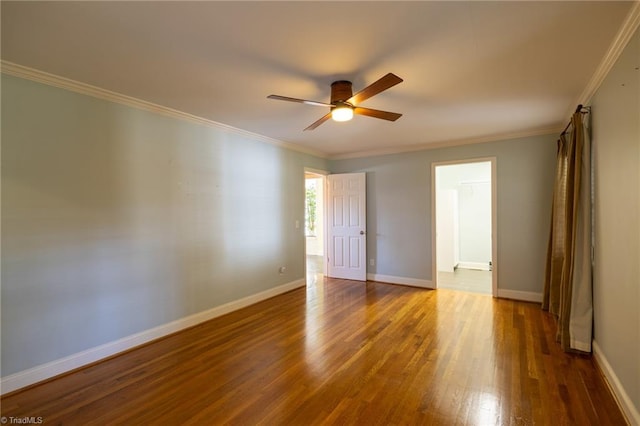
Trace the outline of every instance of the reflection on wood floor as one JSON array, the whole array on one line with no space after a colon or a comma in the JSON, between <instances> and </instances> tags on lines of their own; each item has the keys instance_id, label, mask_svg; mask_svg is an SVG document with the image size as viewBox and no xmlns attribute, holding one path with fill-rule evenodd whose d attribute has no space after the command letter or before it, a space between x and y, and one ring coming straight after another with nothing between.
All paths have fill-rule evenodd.
<instances>
[{"instance_id":1,"label":"reflection on wood floor","mask_svg":"<svg viewBox=\"0 0 640 426\"><path fill-rule=\"evenodd\" d=\"M228 314L89 367L3 398L1 416L41 416L45 424L86 425L213 425L224 424L251 425L393 425L621 425L625 422L603 379L589 357L564 354L555 340L555 321L537 305L442 289L430 290L377 283L322 278L314 283Z\"/></svg>"},{"instance_id":2,"label":"reflection on wood floor","mask_svg":"<svg viewBox=\"0 0 640 426\"><path fill-rule=\"evenodd\" d=\"M308 255L306 257L306 273L307 285L314 285L323 280L324 276L323 268L324 256Z\"/></svg>"},{"instance_id":3,"label":"reflection on wood floor","mask_svg":"<svg viewBox=\"0 0 640 426\"><path fill-rule=\"evenodd\" d=\"M448 272L438 271L438 280L437 284L438 288L443 288L483 294L492 294L492 271L475 270L458 268L453 272Z\"/></svg>"}]
</instances>

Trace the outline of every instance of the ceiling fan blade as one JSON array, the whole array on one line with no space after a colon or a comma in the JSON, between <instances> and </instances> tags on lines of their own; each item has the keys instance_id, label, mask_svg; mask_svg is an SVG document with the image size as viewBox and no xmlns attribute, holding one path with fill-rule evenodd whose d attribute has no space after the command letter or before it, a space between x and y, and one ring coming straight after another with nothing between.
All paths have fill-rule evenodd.
<instances>
[{"instance_id":1,"label":"ceiling fan blade","mask_svg":"<svg viewBox=\"0 0 640 426\"><path fill-rule=\"evenodd\" d=\"M317 106L332 107L332 105L331 104L314 101L301 99L282 96L278 95L272 95L274 94L267 96L267 98L271 99L280 100L299 103L303 103L308 105Z\"/></svg>"},{"instance_id":2,"label":"ceiling fan blade","mask_svg":"<svg viewBox=\"0 0 640 426\"><path fill-rule=\"evenodd\" d=\"M359 107L354 107L354 113L357 114L386 120L391 121L395 121L403 115L398 113L383 111L374 109Z\"/></svg>"},{"instance_id":3,"label":"ceiling fan blade","mask_svg":"<svg viewBox=\"0 0 640 426\"><path fill-rule=\"evenodd\" d=\"M402 82L404 80L392 73L389 73L384 76L378 80L357 93L350 98L347 102L353 105L357 105L367 99Z\"/></svg>"},{"instance_id":4,"label":"ceiling fan blade","mask_svg":"<svg viewBox=\"0 0 640 426\"><path fill-rule=\"evenodd\" d=\"M331 118L331 111L324 116L303 130L305 131L309 130L313 130Z\"/></svg>"}]
</instances>

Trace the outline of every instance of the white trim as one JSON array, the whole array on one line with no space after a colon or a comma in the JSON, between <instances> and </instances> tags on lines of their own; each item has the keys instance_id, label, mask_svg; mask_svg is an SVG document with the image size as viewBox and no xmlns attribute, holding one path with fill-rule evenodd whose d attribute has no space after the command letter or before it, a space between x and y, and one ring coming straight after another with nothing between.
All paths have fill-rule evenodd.
<instances>
[{"instance_id":1,"label":"white trim","mask_svg":"<svg viewBox=\"0 0 640 426\"><path fill-rule=\"evenodd\" d=\"M541 303L543 298L542 293L530 292L513 290L505 289L498 289L497 293L497 297L502 298L528 302L532 302Z\"/></svg>"},{"instance_id":2,"label":"white trim","mask_svg":"<svg viewBox=\"0 0 640 426\"><path fill-rule=\"evenodd\" d=\"M482 143L557 133L561 132L563 127L557 126L474 138L418 144L414 145L333 155L295 144L282 141L262 135L237 128L204 118L122 94L53 74L7 61L3 59L0 63L0 71L6 74L52 86L62 88L74 92L179 119L216 128L287 149L329 159L342 159L384 155L471 144Z\"/></svg>"},{"instance_id":3,"label":"white trim","mask_svg":"<svg viewBox=\"0 0 640 426\"><path fill-rule=\"evenodd\" d=\"M437 257L437 253L436 214L436 163L431 163L431 176L430 174L431 181L430 195L431 207L431 253L432 251L431 262L432 272L433 288L437 289L438 285Z\"/></svg>"},{"instance_id":4,"label":"white trim","mask_svg":"<svg viewBox=\"0 0 640 426\"><path fill-rule=\"evenodd\" d=\"M330 174L330 172L326 170L312 168L310 167L304 167L304 171L310 173L318 175L322 175L325 176Z\"/></svg>"},{"instance_id":5,"label":"white trim","mask_svg":"<svg viewBox=\"0 0 640 426\"><path fill-rule=\"evenodd\" d=\"M206 126L216 128L223 131L235 134L287 149L327 159L327 154L295 144L285 142L214 121L150 102L63 77L3 60L1 60L1 72L10 75L89 96L139 109Z\"/></svg>"},{"instance_id":6,"label":"white trim","mask_svg":"<svg viewBox=\"0 0 640 426\"><path fill-rule=\"evenodd\" d=\"M563 131L564 125L560 125L517 132L505 133L479 137L444 141L439 141L428 143L424 143L372 150L360 151L342 154L328 155L327 158L331 160L337 160L379 156L443 148L466 145L495 142L521 138L553 134L558 134Z\"/></svg>"},{"instance_id":7,"label":"white trim","mask_svg":"<svg viewBox=\"0 0 640 426\"><path fill-rule=\"evenodd\" d=\"M309 173L315 174L321 177L323 189L322 190L323 197L322 201L323 215L323 233L322 237L323 239L322 243L323 247L323 258L322 273L325 274L328 266L326 261L327 257L327 243L328 239L327 226L327 181L326 176L330 174L328 171L309 167L304 167L303 174L303 190L305 191L303 197L303 208L306 208L306 174ZM306 285L308 285L307 279L309 278L307 274L307 241L305 236L303 255L304 272ZM303 232L306 225L303 222Z\"/></svg>"},{"instance_id":8,"label":"white trim","mask_svg":"<svg viewBox=\"0 0 640 426\"><path fill-rule=\"evenodd\" d=\"M497 168L497 157L488 157L431 162L431 228L432 236L431 241L432 245L432 260L433 288L437 288L437 252L436 229L436 168L440 166L486 162L491 162L491 224L492 228L491 232L492 274L492 297L499 297L498 282L498 217L498 207Z\"/></svg>"},{"instance_id":9,"label":"white trim","mask_svg":"<svg viewBox=\"0 0 640 426\"><path fill-rule=\"evenodd\" d=\"M74 92L143 110L215 128L291 150L331 160L377 156L472 144L491 142L534 136L560 133L563 127L557 126L473 138L427 143L405 146L332 155L296 144L282 141L187 113L91 85L21 65L3 60L0 63L0 71L6 74Z\"/></svg>"},{"instance_id":10,"label":"white trim","mask_svg":"<svg viewBox=\"0 0 640 426\"><path fill-rule=\"evenodd\" d=\"M497 134L486 136L411 145L331 155L295 144L281 141L262 135L250 132L200 117L86 84L7 61L1 60L1 72L34 81L145 110L154 112L222 129L271 144L292 150L332 160L369 157L457 146L500 141L528 137L560 133L565 125L545 127L514 132ZM612 43L591 79L577 100L570 107L565 116L571 117L577 104L587 105L604 80L640 24L640 1L635 1Z\"/></svg>"},{"instance_id":11,"label":"white trim","mask_svg":"<svg viewBox=\"0 0 640 426\"><path fill-rule=\"evenodd\" d=\"M497 157L491 157L491 184L492 202L491 206L492 214L492 231L491 235L492 241L492 264L491 268L492 272L492 294L495 298L499 291L498 288L498 212L498 198Z\"/></svg>"},{"instance_id":12,"label":"white trim","mask_svg":"<svg viewBox=\"0 0 640 426\"><path fill-rule=\"evenodd\" d=\"M385 283L404 285L423 288L434 289L433 283L430 281L421 279L402 277L383 275L379 274L367 273L367 280Z\"/></svg>"},{"instance_id":13,"label":"white trim","mask_svg":"<svg viewBox=\"0 0 640 426\"><path fill-rule=\"evenodd\" d=\"M640 426L640 413L638 407L635 407L629 396L620 382L613 368L612 368L605 355L595 340L592 343L594 359L605 377L605 381L614 396L619 407L626 417L627 421L633 426Z\"/></svg>"},{"instance_id":14,"label":"white trim","mask_svg":"<svg viewBox=\"0 0 640 426\"><path fill-rule=\"evenodd\" d=\"M630 10L614 39L591 79L575 103L570 108L566 115L569 117L575 112L575 105L581 104L586 106L590 101L593 96L599 88L613 66L616 62L631 38L640 25L640 1L636 0Z\"/></svg>"},{"instance_id":15,"label":"white trim","mask_svg":"<svg viewBox=\"0 0 640 426\"><path fill-rule=\"evenodd\" d=\"M1 394L5 394L87 365L168 335L212 319L292 290L305 286L305 279L300 279L210 309L122 338L39 366L4 377L0 381Z\"/></svg>"},{"instance_id":16,"label":"white trim","mask_svg":"<svg viewBox=\"0 0 640 426\"><path fill-rule=\"evenodd\" d=\"M591 99L602 83L637 29L640 25L640 1L636 0L633 5L613 41L591 79L575 102L571 104L565 115L570 118L578 104L588 105ZM561 133L565 125L560 125L514 132L497 134L487 136L464 139L417 144L407 146L355 152L333 155L327 157L332 160L378 156L417 151L499 141L520 138Z\"/></svg>"},{"instance_id":17,"label":"white trim","mask_svg":"<svg viewBox=\"0 0 640 426\"><path fill-rule=\"evenodd\" d=\"M462 262L462 261L458 263L457 268L466 269L478 270L489 271L490 267L488 263L474 262Z\"/></svg>"}]
</instances>

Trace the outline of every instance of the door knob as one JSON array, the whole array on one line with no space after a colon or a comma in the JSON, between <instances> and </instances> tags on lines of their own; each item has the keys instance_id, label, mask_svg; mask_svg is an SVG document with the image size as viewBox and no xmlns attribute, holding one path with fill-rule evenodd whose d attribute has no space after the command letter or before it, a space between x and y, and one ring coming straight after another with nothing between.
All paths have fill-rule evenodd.
<instances>
[{"instance_id":1,"label":"door knob","mask_svg":"<svg viewBox=\"0 0 640 426\"><path fill-rule=\"evenodd\" d=\"M360 233L360 235L365 235L365 232L361 230Z\"/></svg>"}]
</instances>

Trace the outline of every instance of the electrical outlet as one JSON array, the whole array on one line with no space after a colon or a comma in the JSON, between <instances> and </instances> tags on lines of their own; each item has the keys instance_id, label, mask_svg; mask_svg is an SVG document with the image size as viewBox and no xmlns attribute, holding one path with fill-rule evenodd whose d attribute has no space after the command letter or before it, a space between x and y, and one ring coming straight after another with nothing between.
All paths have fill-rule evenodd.
<instances>
[{"instance_id":1,"label":"electrical outlet","mask_svg":"<svg viewBox=\"0 0 640 426\"><path fill-rule=\"evenodd\" d=\"M375 266L375 261L372 257L369 261L369 265L371 266Z\"/></svg>"},{"instance_id":2,"label":"electrical outlet","mask_svg":"<svg viewBox=\"0 0 640 426\"><path fill-rule=\"evenodd\" d=\"M287 267L283 266L279 268L279 274L281 274L281 275L285 273L286 269L286 268Z\"/></svg>"}]
</instances>

